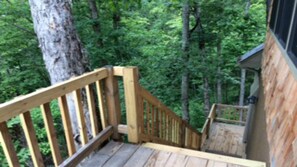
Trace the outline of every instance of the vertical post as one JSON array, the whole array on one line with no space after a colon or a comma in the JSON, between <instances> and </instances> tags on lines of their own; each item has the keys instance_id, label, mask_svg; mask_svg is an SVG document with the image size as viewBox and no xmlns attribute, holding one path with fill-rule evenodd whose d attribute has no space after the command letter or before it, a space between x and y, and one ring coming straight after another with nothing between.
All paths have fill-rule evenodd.
<instances>
[{"instance_id":1,"label":"vertical post","mask_svg":"<svg viewBox=\"0 0 297 167\"><path fill-rule=\"evenodd\" d=\"M115 140L120 140L120 136L118 132L118 124L120 123L121 117L120 100L119 95L118 82L116 77L114 77L113 72L113 67L111 66L107 66L108 74L108 76L105 81L105 89L106 99L108 114L108 123L113 126L113 130L114 132L112 138Z\"/></svg>"},{"instance_id":2,"label":"vertical post","mask_svg":"<svg viewBox=\"0 0 297 167\"><path fill-rule=\"evenodd\" d=\"M136 67L126 67L128 68L124 68L124 77L123 75L125 93L126 111L127 116L128 134L128 141L132 143L138 143L139 141L139 130L138 132L139 126L138 120L139 112L139 101L138 103L139 97L138 99L139 93L138 74L138 68Z\"/></svg>"},{"instance_id":3,"label":"vertical post","mask_svg":"<svg viewBox=\"0 0 297 167\"><path fill-rule=\"evenodd\" d=\"M180 137L180 145L181 147L185 147L186 146L185 143L185 139L186 141L185 137L186 139L185 134L185 129L184 120L181 120L180 125L180 135L179 133Z\"/></svg>"},{"instance_id":4,"label":"vertical post","mask_svg":"<svg viewBox=\"0 0 297 167\"><path fill-rule=\"evenodd\" d=\"M6 124L6 122L1 122L0 125L0 143L2 144L2 148L4 152L6 159L10 167L20 167L19 161L14 147L13 143L11 139L10 132L9 134L8 128Z\"/></svg>"}]
</instances>

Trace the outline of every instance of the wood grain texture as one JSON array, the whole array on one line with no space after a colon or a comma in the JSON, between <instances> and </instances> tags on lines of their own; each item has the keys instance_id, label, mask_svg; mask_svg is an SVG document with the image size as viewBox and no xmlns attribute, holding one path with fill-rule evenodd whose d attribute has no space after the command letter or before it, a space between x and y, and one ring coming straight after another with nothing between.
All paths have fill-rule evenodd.
<instances>
[{"instance_id":1,"label":"wood grain texture","mask_svg":"<svg viewBox=\"0 0 297 167\"><path fill-rule=\"evenodd\" d=\"M132 143L138 143L139 141L139 135L138 137L139 131L139 111L140 113L139 106L139 101L138 103L139 97L138 99L139 93L138 72L138 68L136 67L125 67L123 73L124 73L123 78L125 94L126 112L127 121L128 129L128 141Z\"/></svg>"},{"instance_id":2,"label":"wood grain texture","mask_svg":"<svg viewBox=\"0 0 297 167\"><path fill-rule=\"evenodd\" d=\"M22 113L20 116L21 123L23 128L26 139L30 152L34 165L35 166L42 167L44 166L42 157L37 140L33 124L30 114L30 112L24 112L26 113Z\"/></svg>"},{"instance_id":3,"label":"wood grain texture","mask_svg":"<svg viewBox=\"0 0 297 167\"><path fill-rule=\"evenodd\" d=\"M76 89L73 93L75 104L75 109L78 122L79 129L80 133L80 137L82 145L84 145L88 142L87 129L86 123L85 120L84 113L82 105L82 101L81 92L79 88L77 91Z\"/></svg>"},{"instance_id":4,"label":"wood grain texture","mask_svg":"<svg viewBox=\"0 0 297 167\"><path fill-rule=\"evenodd\" d=\"M92 87L90 86L92 85L86 85L85 89L86 89L87 98L88 108L90 116L91 125L91 129L93 137L95 137L98 133L98 123L97 114L95 106L95 101Z\"/></svg>"},{"instance_id":5,"label":"wood grain texture","mask_svg":"<svg viewBox=\"0 0 297 167\"><path fill-rule=\"evenodd\" d=\"M60 97L75 90L83 87L88 84L94 83L95 81L100 80L107 77L107 71L105 68L101 68L92 72L83 74L83 75L68 80L54 85L49 87L38 90L37 91L21 97L15 99L5 103L0 104L0 122L6 121L11 118L17 116L22 113L26 112L31 109L45 103L49 102L53 99Z\"/></svg>"},{"instance_id":6,"label":"wood grain texture","mask_svg":"<svg viewBox=\"0 0 297 167\"><path fill-rule=\"evenodd\" d=\"M267 133L268 141L270 149L270 159L274 159L275 166L297 166L297 161L296 154L292 148L296 148L294 141L296 141L297 137L296 128L297 130L297 87L296 74L292 73L294 67L290 67L288 58L284 55L280 48L281 47L276 41L275 37L268 31L263 57L262 66L262 78L264 90L266 119L267 129ZM288 164L288 162L292 162L292 164Z\"/></svg>"},{"instance_id":7,"label":"wood grain texture","mask_svg":"<svg viewBox=\"0 0 297 167\"><path fill-rule=\"evenodd\" d=\"M98 103L100 112L101 124L103 129L106 128L108 123L107 122L107 117L106 106L104 101L105 101L103 94L102 81L96 81L96 87L98 99Z\"/></svg>"},{"instance_id":8,"label":"wood grain texture","mask_svg":"<svg viewBox=\"0 0 297 167\"><path fill-rule=\"evenodd\" d=\"M20 166L18 158L14 147L13 142L10 135L6 122L1 122L0 125L0 142L4 153L9 166L12 167L18 167Z\"/></svg>"},{"instance_id":9,"label":"wood grain texture","mask_svg":"<svg viewBox=\"0 0 297 167\"><path fill-rule=\"evenodd\" d=\"M121 120L121 113L120 102L118 85L118 81L116 77L114 77L114 72L112 67L107 67L108 72L108 76L105 80L105 91L106 101L108 113L108 124L113 126L114 131L113 138L113 139L118 140L120 139L120 136L117 131L117 127Z\"/></svg>"},{"instance_id":10,"label":"wood grain texture","mask_svg":"<svg viewBox=\"0 0 297 167\"><path fill-rule=\"evenodd\" d=\"M222 155L209 153L187 149L180 148L171 146L164 145L152 143L146 143L141 146L145 147L150 148L157 150L166 151L168 152L181 154L194 157L201 158L216 162L223 162L228 164L232 164L245 166L252 167L264 167L267 165L263 162L255 161L238 158L231 157Z\"/></svg>"},{"instance_id":11,"label":"wood grain texture","mask_svg":"<svg viewBox=\"0 0 297 167\"><path fill-rule=\"evenodd\" d=\"M62 162L62 158L59 147L59 143L58 142L56 133L54 125L53 118L50 108L50 104L48 103L46 103L40 106L44 122L45 128L47 133L47 137L49 142L51 151L55 166L57 166Z\"/></svg>"},{"instance_id":12,"label":"wood grain texture","mask_svg":"<svg viewBox=\"0 0 297 167\"><path fill-rule=\"evenodd\" d=\"M75 166L80 163L83 159L90 155L90 153L94 151L96 149L104 142L108 139L109 139L113 132L113 130L112 126L108 126L108 127L104 129L94 138L90 140L87 144L82 147L72 156L68 158L61 164L59 165L62 167L71 167Z\"/></svg>"},{"instance_id":13,"label":"wood grain texture","mask_svg":"<svg viewBox=\"0 0 297 167\"><path fill-rule=\"evenodd\" d=\"M68 151L68 155L71 156L76 152L76 150L73 137L73 132L71 124L71 120L70 118L69 111L67 103L66 96L64 95L60 97L59 96L58 100L61 116L64 130L67 146Z\"/></svg>"}]
</instances>

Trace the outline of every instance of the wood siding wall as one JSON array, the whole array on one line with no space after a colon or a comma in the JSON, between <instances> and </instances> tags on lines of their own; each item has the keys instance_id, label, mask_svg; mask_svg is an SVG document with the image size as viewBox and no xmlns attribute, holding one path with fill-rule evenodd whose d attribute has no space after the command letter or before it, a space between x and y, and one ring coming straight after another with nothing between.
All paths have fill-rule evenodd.
<instances>
[{"instance_id":1,"label":"wood siding wall","mask_svg":"<svg viewBox=\"0 0 297 167\"><path fill-rule=\"evenodd\" d=\"M266 42L265 48L263 56L262 67L262 77L264 89L265 102L265 106L267 129L266 129L270 150L270 156L271 166L297 166L297 81L294 77L291 69L288 64L286 59L281 50L279 45L277 44L273 35L268 32Z\"/></svg>"}]
</instances>

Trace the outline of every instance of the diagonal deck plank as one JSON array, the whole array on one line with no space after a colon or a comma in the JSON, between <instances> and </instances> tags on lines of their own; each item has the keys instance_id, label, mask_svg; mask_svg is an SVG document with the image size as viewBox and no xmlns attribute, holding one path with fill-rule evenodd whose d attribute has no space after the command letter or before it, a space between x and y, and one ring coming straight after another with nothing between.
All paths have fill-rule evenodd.
<instances>
[{"instance_id":1,"label":"diagonal deck plank","mask_svg":"<svg viewBox=\"0 0 297 167\"><path fill-rule=\"evenodd\" d=\"M171 154L170 152L165 151L161 151L155 150L151 156L150 159L148 159L147 163L143 166L148 167L163 167L165 165Z\"/></svg>"},{"instance_id":2,"label":"diagonal deck plank","mask_svg":"<svg viewBox=\"0 0 297 167\"><path fill-rule=\"evenodd\" d=\"M99 167L103 166L116 152L125 144L122 143L110 141L106 146L101 149L96 153L95 153L90 157L80 164L81 166L82 167Z\"/></svg>"},{"instance_id":3,"label":"diagonal deck plank","mask_svg":"<svg viewBox=\"0 0 297 167\"><path fill-rule=\"evenodd\" d=\"M169 158L166 164L165 163L165 167L184 167L186 164L187 156L185 155L174 153L172 153Z\"/></svg>"},{"instance_id":4,"label":"diagonal deck plank","mask_svg":"<svg viewBox=\"0 0 297 167\"><path fill-rule=\"evenodd\" d=\"M208 160L195 157L189 157L187 160L186 167L198 167L202 166L200 167L205 167L207 165L208 161Z\"/></svg>"},{"instance_id":5,"label":"diagonal deck plank","mask_svg":"<svg viewBox=\"0 0 297 167\"><path fill-rule=\"evenodd\" d=\"M102 166L105 167L120 167L124 166L124 165L130 158L135 152L138 148L140 146L129 144L124 144L108 161Z\"/></svg>"},{"instance_id":6,"label":"diagonal deck plank","mask_svg":"<svg viewBox=\"0 0 297 167\"><path fill-rule=\"evenodd\" d=\"M137 150L130 158L126 163L124 166L125 167L144 166L145 164L148 160L154 151L154 150L149 148L139 147Z\"/></svg>"}]
</instances>

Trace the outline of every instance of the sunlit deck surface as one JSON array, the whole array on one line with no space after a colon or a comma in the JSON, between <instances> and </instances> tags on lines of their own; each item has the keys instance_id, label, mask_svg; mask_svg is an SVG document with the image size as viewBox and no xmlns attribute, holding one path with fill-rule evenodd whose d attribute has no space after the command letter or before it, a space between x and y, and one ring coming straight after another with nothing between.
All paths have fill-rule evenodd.
<instances>
[{"instance_id":1,"label":"sunlit deck surface","mask_svg":"<svg viewBox=\"0 0 297 167\"><path fill-rule=\"evenodd\" d=\"M215 122L211 126L209 138L206 141L202 147L202 150L208 152L219 154L221 154L231 156L244 158L246 157L245 150L245 143L242 142L244 130L244 126L221 123Z\"/></svg>"},{"instance_id":2,"label":"sunlit deck surface","mask_svg":"<svg viewBox=\"0 0 297 167\"><path fill-rule=\"evenodd\" d=\"M258 162L242 159L230 157L208 153L179 148L177 147L167 146L158 144L148 143L141 145L136 145L118 142L110 141L109 143L97 152L90 158L82 162L81 166L86 167L123 167L121 166L130 167L155 166L158 167L224 167L231 167L254 166L264 166L264 164Z\"/></svg>"}]
</instances>

